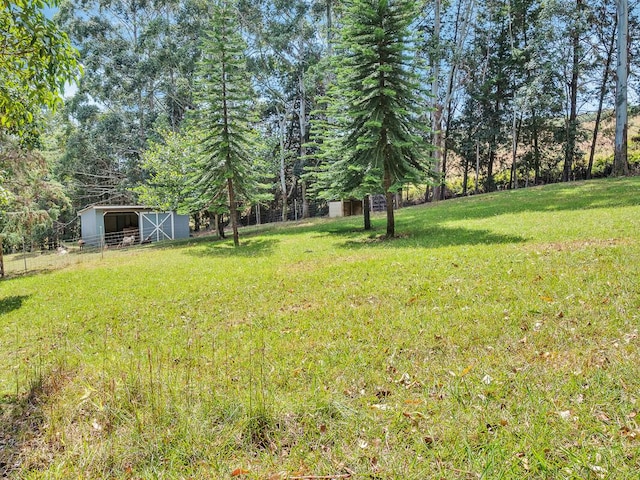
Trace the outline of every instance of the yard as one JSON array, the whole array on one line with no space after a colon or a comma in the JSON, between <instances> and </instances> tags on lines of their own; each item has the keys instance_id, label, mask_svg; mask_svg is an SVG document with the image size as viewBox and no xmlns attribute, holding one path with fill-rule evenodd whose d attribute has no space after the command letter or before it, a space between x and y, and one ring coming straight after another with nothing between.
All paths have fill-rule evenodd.
<instances>
[{"instance_id":1,"label":"yard","mask_svg":"<svg viewBox=\"0 0 640 480\"><path fill-rule=\"evenodd\" d=\"M86 257L71 251L66 266L0 281L0 471L12 478L219 478L282 479L307 478L448 479L499 478L636 479L640 468L640 374L640 338L640 178L557 185L478 196L399 210L397 216L398 239L382 240L384 218L374 216L374 232L363 232L360 218L321 220L244 231L238 250L227 241L200 238Z\"/></svg>"}]
</instances>

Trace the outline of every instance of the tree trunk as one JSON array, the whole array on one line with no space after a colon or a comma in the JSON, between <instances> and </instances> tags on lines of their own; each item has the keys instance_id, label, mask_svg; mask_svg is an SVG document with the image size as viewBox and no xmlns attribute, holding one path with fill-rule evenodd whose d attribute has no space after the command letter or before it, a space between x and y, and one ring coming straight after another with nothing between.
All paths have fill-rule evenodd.
<instances>
[{"instance_id":1,"label":"tree trunk","mask_svg":"<svg viewBox=\"0 0 640 480\"><path fill-rule=\"evenodd\" d=\"M616 19L607 52L607 56L604 68L602 80L599 93L599 100L593 133L587 170L586 175L587 180L591 178L597 140L601 118L604 99L607 89L607 85L609 78L609 72L613 56L616 39L617 21L617 16Z\"/></svg>"},{"instance_id":2,"label":"tree trunk","mask_svg":"<svg viewBox=\"0 0 640 480\"><path fill-rule=\"evenodd\" d=\"M193 214L194 224L194 232L199 232L200 230L201 223L200 218L200 211L197 212Z\"/></svg>"},{"instance_id":3,"label":"tree trunk","mask_svg":"<svg viewBox=\"0 0 640 480\"><path fill-rule=\"evenodd\" d=\"M615 152L612 176L623 176L628 174L627 143L628 116L627 109L627 88L628 66L628 0L617 0L617 16L618 20L617 39L617 73L616 96L616 123Z\"/></svg>"},{"instance_id":4,"label":"tree trunk","mask_svg":"<svg viewBox=\"0 0 640 480\"><path fill-rule=\"evenodd\" d=\"M383 183L386 201L386 205L387 225L386 234L389 239L395 236L395 229L394 206L394 194L390 190L392 183L392 178L391 173L388 166L385 164L384 170L384 174Z\"/></svg>"},{"instance_id":5,"label":"tree trunk","mask_svg":"<svg viewBox=\"0 0 640 480\"><path fill-rule=\"evenodd\" d=\"M464 155L463 166L463 186L462 195L465 196L467 195L468 185L469 162L469 160L468 155Z\"/></svg>"},{"instance_id":6,"label":"tree trunk","mask_svg":"<svg viewBox=\"0 0 640 480\"><path fill-rule=\"evenodd\" d=\"M222 239L226 238L224 231L224 220L223 215L216 213L214 215L214 221L215 227L214 227L217 233L219 238Z\"/></svg>"},{"instance_id":7,"label":"tree trunk","mask_svg":"<svg viewBox=\"0 0 640 480\"><path fill-rule=\"evenodd\" d=\"M521 120L516 118L516 112L514 107L514 115L512 125L512 165L510 177L510 184L511 188L516 189L518 188L517 171L517 154L519 135Z\"/></svg>"},{"instance_id":8,"label":"tree trunk","mask_svg":"<svg viewBox=\"0 0 640 480\"><path fill-rule=\"evenodd\" d=\"M438 51L431 51L431 61L432 81L431 92L433 99L432 126L431 126L434 149L433 153L435 174L438 174L438 184L435 185L433 191L433 201L440 200L444 174L441 161L442 156L441 141L441 108L438 102L439 92L440 58L440 5L440 0L435 0L434 5L435 10L433 38L435 41L432 47Z\"/></svg>"},{"instance_id":9,"label":"tree trunk","mask_svg":"<svg viewBox=\"0 0 640 480\"><path fill-rule=\"evenodd\" d=\"M280 114L280 110L276 105L276 111L278 116L279 132L280 160L280 184L282 195L282 220L283 222L287 220L287 198L285 162L285 147L284 143L285 129L285 113Z\"/></svg>"},{"instance_id":10,"label":"tree trunk","mask_svg":"<svg viewBox=\"0 0 640 480\"><path fill-rule=\"evenodd\" d=\"M306 103L306 89L304 83L304 78L302 74L299 77L300 102L299 109L299 118L300 140L300 162L304 165L306 161L307 149L306 150L307 135L306 122L307 124ZM309 209L309 202L306 191L306 182L303 178L301 181L302 207L302 218L309 218L310 214Z\"/></svg>"},{"instance_id":11,"label":"tree trunk","mask_svg":"<svg viewBox=\"0 0 640 480\"><path fill-rule=\"evenodd\" d=\"M493 176L493 168L495 161L496 154L494 149L492 145L490 148L489 159L487 168L486 189L487 192L491 192L495 190L495 182Z\"/></svg>"},{"instance_id":12,"label":"tree trunk","mask_svg":"<svg viewBox=\"0 0 640 480\"><path fill-rule=\"evenodd\" d=\"M454 60L450 68L444 104L445 109L445 126L441 136L440 142L442 146L442 167L443 175L446 177L448 151L447 139L450 128L452 113L452 103L455 80L460 56L466 37L467 29L473 9L474 4L474 0L469 0L464 13L461 19L461 14L462 2L459 2L456 16L454 37L455 47L452 55ZM444 199L444 189L441 190L441 199Z\"/></svg>"},{"instance_id":13,"label":"tree trunk","mask_svg":"<svg viewBox=\"0 0 640 480\"><path fill-rule=\"evenodd\" d=\"M235 196L235 192L233 186L233 182L231 178L227 178L227 183L229 200L230 212L230 218L232 226L234 247L239 247L238 220L237 205Z\"/></svg>"},{"instance_id":14,"label":"tree trunk","mask_svg":"<svg viewBox=\"0 0 640 480\"><path fill-rule=\"evenodd\" d=\"M475 179L475 193L478 194L479 192L479 179L480 157L480 152L479 143L476 139L476 158Z\"/></svg>"},{"instance_id":15,"label":"tree trunk","mask_svg":"<svg viewBox=\"0 0 640 480\"><path fill-rule=\"evenodd\" d=\"M577 97L579 70L580 52L580 29L578 26L579 20L576 19L571 36L572 60L572 71L571 80L569 85L570 103L570 112L566 128L566 143L563 173L563 181L566 182L570 180L574 161L577 131ZM576 0L576 10L579 14L582 6L582 0Z\"/></svg>"},{"instance_id":16,"label":"tree trunk","mask_svg":"<svg viewBox=\"0 0 640 480\"><path fill-rule=\"evenodd\" d=\"M540 180L540 160L539 135L536 112L534 109L532 112L532 131L534 147L534 185L538 184Z\"/></svg>"},{"instance_id":17,"label":"tree trunk","mask_svg":"<svg viewBox=\"0 0 640 480\"><path fill-rule=\"evenodd\" d=\"M365 195L363 199L363 208L364 226L364 230L371 230L371 212L370 197L369 195Z\"/></svg>"},{"instance_id":18,"label":"tree trunk","mask_svg":"<svg viewBox=\"0 0 640 480\"><path fill-rule=\"evenodd\" d=\"M3 246L2 237L0 237L0 278L4 278L5 274L4 270L3 255Z\"/></svg>"}]
</instances>

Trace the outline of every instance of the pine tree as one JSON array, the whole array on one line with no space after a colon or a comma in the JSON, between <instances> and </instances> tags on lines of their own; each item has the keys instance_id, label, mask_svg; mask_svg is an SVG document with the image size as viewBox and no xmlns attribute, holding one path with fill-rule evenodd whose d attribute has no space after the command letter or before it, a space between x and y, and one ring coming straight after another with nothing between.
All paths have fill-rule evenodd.
<instances>
[{"instance_id":1,"label":"pine tree","mask_svg":"<svg viewBox=\"0 0 640 480\"><path fill-rule=\"evenodd\" d=\"M200 127L203 131L203 143L204 159L201 166L202 173L199 183L202 193L214 203L226 192L228 203L235 247L239 245L238 230L238 200L249 199L257 190L257 183L252 171L252 153L255 149L255 136L251 127L252 111L251 81L246 68L245 44L239 30L235 8L231 0L218 0L213 5L212 24L203 45L203 58L200 65L199 98L201 105Z\"/></svg>"},{"instance_id":2,"label":"pine tree","mask_svg":"<svg viewBox=\"0 0 640 480\"><path fill-rule=\"evenodd\" d=\"M417 120L426 103L419 86L415 57L411 47L413 40L410 33L410 27L417 14L416 4L411 0L350 0L346 2L340 41L336 50L337 70L337 92L332 95L337 128L334 138L340 138L339 154L334 157L342 159L332 164L335 181L345 191L356 191L363 188L374 189L374 181L378 190L385 194L387 206L387 236L392 237L395 233L393 194L407 183L424 181L429 170L428 147L425 141L426 128Z\"/></svg>"}]
</instances>

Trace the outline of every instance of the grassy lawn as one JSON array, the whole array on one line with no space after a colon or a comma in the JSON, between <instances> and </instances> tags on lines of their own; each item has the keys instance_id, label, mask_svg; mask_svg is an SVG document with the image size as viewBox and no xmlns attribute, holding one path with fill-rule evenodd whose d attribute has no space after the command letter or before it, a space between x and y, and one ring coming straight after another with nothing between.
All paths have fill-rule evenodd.
<instances>
[{"instance_id":1,"label":"grassy lawn","mask_svg":"<svg viewBox=\"0 0 640 480\"><path fill-rule=\"evenodd\" d=\"M404 479L589 478L637 479L640 468L640 178L588 182L497 193L397 211L398 239L383 241L384 217L374 217L375 232L362 232L360 217L243 231L241 248L206 238L151 248L118 251L36 275L0 281L0 469L17 478L247 478L251 479L336 478Z\"/></svg>"}]
</instances>

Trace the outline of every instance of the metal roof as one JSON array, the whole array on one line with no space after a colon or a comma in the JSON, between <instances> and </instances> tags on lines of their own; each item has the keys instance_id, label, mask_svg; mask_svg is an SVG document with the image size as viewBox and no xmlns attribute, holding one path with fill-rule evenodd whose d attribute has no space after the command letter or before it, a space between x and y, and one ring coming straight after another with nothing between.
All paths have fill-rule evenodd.
<instances>
[{"instance_id":1,"label":"metal roof","mask_svg":"<svg viewBox=\"0 0 640 480\"><path fill-rule=\"evenodd\" d=\"M136 205L93 205L94 206L89 206L79 211L78 210L78 215L91 210L102 211L106 213L121 213L128 212L151 211L157 210L151 207Z\"/></svg>"}]
</instances>

